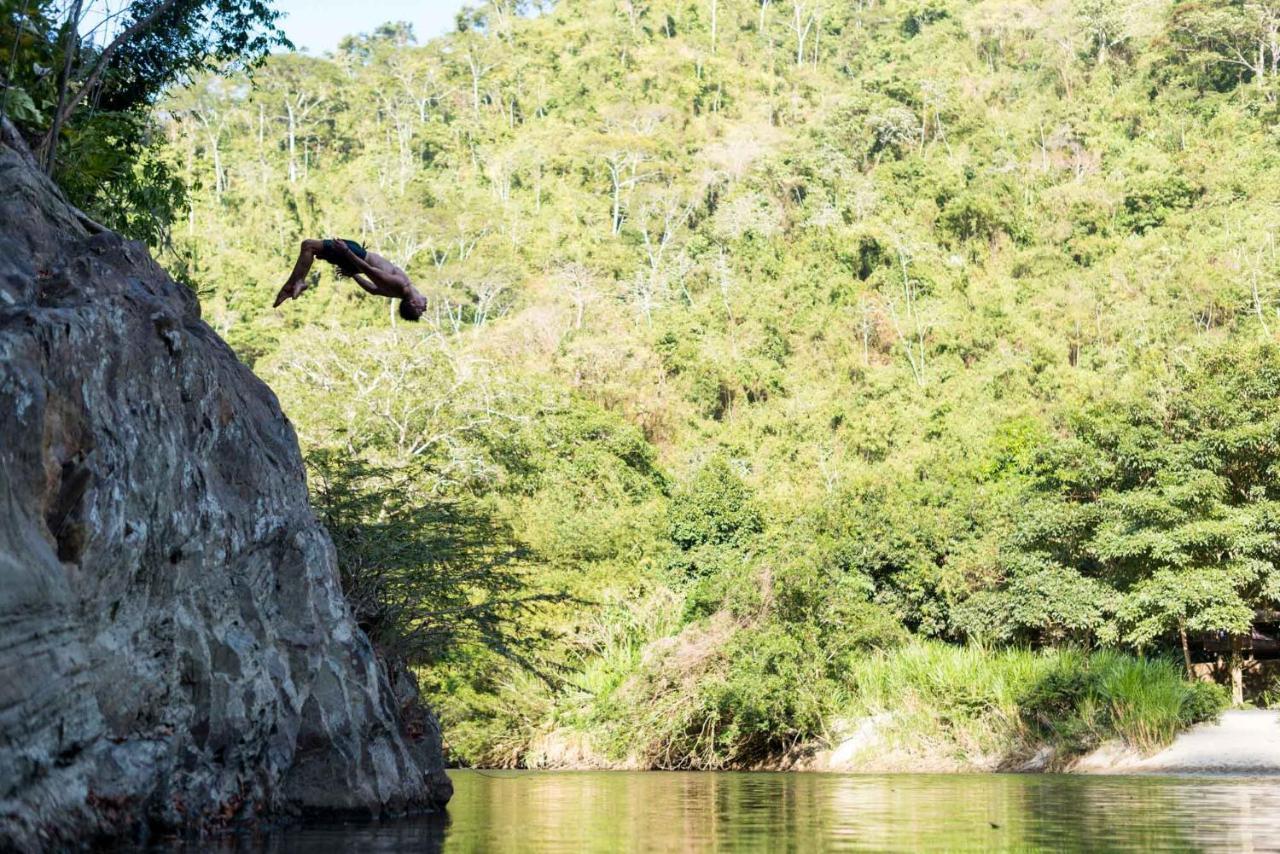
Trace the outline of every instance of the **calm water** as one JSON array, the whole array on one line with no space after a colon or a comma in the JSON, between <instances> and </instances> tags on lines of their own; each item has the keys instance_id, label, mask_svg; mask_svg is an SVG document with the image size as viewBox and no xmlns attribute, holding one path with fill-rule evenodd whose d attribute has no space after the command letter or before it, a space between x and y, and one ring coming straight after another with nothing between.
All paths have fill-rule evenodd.
<instances>
[{"instance_id":1,"label":"calm water","mask_svg":"<svg viewBox=\"0 0 1280 854\"><path fill-rule=\"evenodd\" d=\"M932 850L969 851L1280 851L1280 778L1174 777L1096 777L1041 775L912 775L878 776L803 774L568 772L461 772L451 772L457 792L445 818L287 830L260 838L227 841L227 849L281 852L496 852L909 851Z\"/></svg>"}]
</instances>

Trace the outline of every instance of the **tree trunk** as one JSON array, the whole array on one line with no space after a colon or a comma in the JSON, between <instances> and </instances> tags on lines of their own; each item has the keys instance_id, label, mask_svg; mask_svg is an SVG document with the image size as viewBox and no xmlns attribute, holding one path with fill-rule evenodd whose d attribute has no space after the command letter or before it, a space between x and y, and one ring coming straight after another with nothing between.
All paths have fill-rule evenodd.
<instances>
[{"instance_id":1,"label":"tree trunk","mask_svg":"<svg viewBox=\"0 0 1280 854\"><path fill-rule=\"evenodd\" d=\"M710 42L711 52L714 56L716 52L718 8L718 0L711 0Z\"/></svg>"},{"instance_id":2,"label":"tree trunk","mask_svg":"<svg viewBox=\"0 0 1280 854\"><path fill-rule=\"evenodd\" d=\"M1230 669L1232 685L1232 703L1236 706L1243 705L1244 700L1243 687L1242 643L1242 636L1234 633L1231 638Z\"/></svg>"},{"instance_id":3,"label":"tree trunk","mask_svg":"<svg viewBox=\"0 0 1280 854\"><path fill-rule=\"evenodd\" d=\"M73 59L77 51L78 29L82 4L81 0L74 0L66 21L67 30L63 44L64 56L63 66L58 79L58 97L52 126L46 138L44 149L40 152L43 158L42 164L47 175L52 175L56 157L57 141L66 117L64 113L70 81Z\"/></svg>"},{"instance_id":4,"label":"tree trunk","mask_svg":"<svg viewBox=\"0 0 1280 854\"><path fill-rule=\"evenodd\" d=\"M288 152L289 156L288 165L289 183L295 183L297 178L296 155L296 124L294 112L292 105L286 102L286 106L288 121Z\"/></svg>"},{"instance_id":5,"label":"tree trunk","mask_svg":"<svg viewBox=\"0 0 1280 854\"><path fill-rule=\"evenodd\" d=\"M1185 623L1179 624L1179 632L1185 667L1188 680L1195 680L1187 633Z\"/></svg>"},{"instance_id":6,"label":"tree trunk","mask_svg":"<svg viewBox=\"0 0 1280 854\"><path fill-rule=\"evenodd\" d=\"M50 133L46 136L43 145L50 163L54 161L58 140L53 131L62 127L82 101L97 84L106 70L113 55L120 47L148 29L166 13L178 0L162 0L145 18L136 21L127 28L101 52L87 77L76 93L67 99L56 111Z\"/></svg>"},{"instance_id":7,"label":"tree trunk","mask_svg":"<svg viewBox=\"0 0 1280 854\"><path fill-rule=\"evenodd\" d=\"M813 45L814 55L814 66L815 70L819 66L820 50L820 43L822 28L820 17L815 16L814 20L817 25L814 32L815 36ZM819 8L819 13L822 11Z\"/></svg>"},{"instance_id":8,"label":"tree trunk","mask_svg":"<svg viewBox=\"0 0 1280 854\"><path fill-rule=\"evenodd\" d=\"M211 138L211 147L213 155L215 176L215 199L220 205L221 201L221 196L225 186L224 175L221 158L219 142L216 136Z\"/></svg>"},{"instance_id":9,"label":"tree trunk","mask_svg":"<svg viewBox=\"0 0 1280 854\"><path fill-rule=\"evenodd\" d=\"M611 230L613 235L617 235L620 230L621 221L620 208L620 167L616 167L611 165L610 169L612 186L612 191Z\"/></svg>"}]
</instances>

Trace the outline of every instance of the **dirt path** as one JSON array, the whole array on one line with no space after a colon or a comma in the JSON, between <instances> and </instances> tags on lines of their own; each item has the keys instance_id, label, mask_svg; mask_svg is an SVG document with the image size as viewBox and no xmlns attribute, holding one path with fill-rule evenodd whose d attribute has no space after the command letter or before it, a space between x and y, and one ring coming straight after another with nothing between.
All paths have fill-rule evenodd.
<instances>
[{"instance_id":1,"label":"dirt path","mask_svg":"<svg viewBox=\"0 0 1280 854\"><path fill-rule=\"evenodd\" d=\"M1199 725L1179 736L1172 745L1151 757L1116 767L1116 771L1147 773L1203 772L1208 773L1280 773L1280 711L1260 710L1226 711L1218 723Z\"/></svg>"}]
</instances>

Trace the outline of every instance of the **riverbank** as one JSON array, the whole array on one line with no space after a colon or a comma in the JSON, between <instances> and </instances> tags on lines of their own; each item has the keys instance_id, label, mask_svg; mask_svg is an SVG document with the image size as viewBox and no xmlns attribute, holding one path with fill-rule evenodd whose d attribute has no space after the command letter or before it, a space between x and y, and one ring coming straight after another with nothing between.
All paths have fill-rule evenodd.
<instances>
[{"instance_id":1,"label":"riverbank","mask_svg":"<svg viewBox=\"0 0 1280 854\"><path fill-rule=\"evenodd\" d=\"M1153 755L1145 756L1116 745L1107 745L1079 760L1071 769L1082 773L1141 773L1280 774L1280 710L1232 710L1223 713L1219 720L1198 725L1179 735L1172 744Z\"/></svg>"},{"instance_id":2,"label":"riverbank","mask_svg":"<svg viewBox=\"0 0 1280 854\"><path fill-rule=\"evenodd\" d=\"M720 695L705 686L718 676L713 670L672 690L655 681L637 689L637 680L622 683L609 698L609 715L533 734L522 750L509 752L510 767L590 770L790 770L939 773L1063 771L1101 749L1128 763L1156 754L1193 726L1215 720L1227 704L1225 692L1216 685L1186 681L1178 665L1163 659L1144 659L1113 651L994 649L919 641L852 659L842 677L842 689L822 698L820 718L795 727L795 716L775 715L784 724L791 722L790 737L782 739L763 714L749 728L718 704L693 704L700 692ZM755 743L769 748L750 752L735 747ZM635 702L642 694L650 703Z\"/></svg>"},{"instance_id":3,"label":"riverbank","mask_svg":"<svg viewBox=\"0 0 1280 854\"><path fill-rule=\"evenodd\" d=\"M1064 755L1060 747L1047 743L1031 748L1023 755L958 756L941 749L932 755L899 749L891 736L892 720L884 715L861 720L848 736L828 750L820 751L798 766L797 770L874 773L944 773L1061 771L1085 774L1280 774L1280 710L1232 710L1224 712L1218 720L1198 724L1175 736L1171 744L1153 752L1143 752L1119 739L1110 739L1081 756Z\"/></svg>"},{"instance_id":4,"label":"riverbank","mask_svg":"<svg viewBox=\"0 0 1280 854\"><path fill-rule=\"evenodd\" d=\"M1115 738L1079 757L1063 756L1060 750L1046 743L1021 756L958 756L941 749L931 756L899 749L889 736L893 718L886 714L861 719L847 730L849 734L830 747L800 758L763 765L755 770L782 771L884 773L1064 772L1083 774L1197 774L1280 775L1280 710L1227 710L1215 721L1198 724L1177 735L1171 744L1153 753L1144 753ZM592 750L582 735L562 733L542 737L530 755L531 768L584 771L643 771L633 761L611 761Z\"/></svg>"}]
</instances>

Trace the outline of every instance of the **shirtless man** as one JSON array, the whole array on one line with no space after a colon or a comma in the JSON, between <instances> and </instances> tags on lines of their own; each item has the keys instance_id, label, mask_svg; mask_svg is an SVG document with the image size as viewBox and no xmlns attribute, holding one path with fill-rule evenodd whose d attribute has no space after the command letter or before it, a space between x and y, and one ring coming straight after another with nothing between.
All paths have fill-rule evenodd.
<instances>
[{"instance_id":1,"label":"shirtless man","mask_svg":"<svg viewBox=\"0 0 1280 854\"><path fill-rule=\"evenodd\" d=\"M287 281L276 297L274 307L278 307L288 299L296 299L308 286L306 280L314 259L318 258L333 264L338 275L351 278L362 288L370 294L399 300L399 315L406 320L417 321L426 309L426 299L416 288L403 270L382 256L368 251L357 241L333 238L323 240L307 239L302 242L299 256Z\"/></svg>"}]
</instances>

